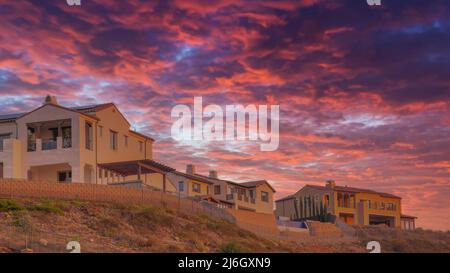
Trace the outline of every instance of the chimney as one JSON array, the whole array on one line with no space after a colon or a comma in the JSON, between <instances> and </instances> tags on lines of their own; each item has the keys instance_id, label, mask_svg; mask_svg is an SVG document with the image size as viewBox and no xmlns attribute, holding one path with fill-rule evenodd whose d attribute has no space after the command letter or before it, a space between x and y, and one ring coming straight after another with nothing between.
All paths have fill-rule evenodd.
<instances>
[{"instance_id":1,"label":"chimney","mask_svg":"<svg viewBox=\"0 0 450 273\"><path fill-rule=\"evenodd\" d=\"M47 104L59 105L58 104L56 96L47 95L44 102L44 105Z\"/></svg>"},{"instance_id":2,"label":"chimney","mask_svg":"<svg viewBox=\"0 0 450 273\"><path fill-rule=\"evenodd\" d=\"M192 175L196 173L195 165L191 164L188 164L186 168L186 172L187 174L191 174Z\"/></svg>"},{"instance_id":3,"label":"chimney","mask_svg":"<svg viewBox=\"0 0 450 273\"><path fill-rule=\"evenodd\" d=\"M329 188L333 188L337 185L336 184L334 180L330 180L326 181L326 187Z\"/></svg>"},{"instance_id":4,"label":"chimney","mask_svg":"<svg viewBox=\"0 0 450 273\"><path fill-rule=\"evenodd\" d=\"M211 178L218 179L218 175L217 171L213 170L210 170L209 173L209 177Z\"/></svg>"}]
</instances>

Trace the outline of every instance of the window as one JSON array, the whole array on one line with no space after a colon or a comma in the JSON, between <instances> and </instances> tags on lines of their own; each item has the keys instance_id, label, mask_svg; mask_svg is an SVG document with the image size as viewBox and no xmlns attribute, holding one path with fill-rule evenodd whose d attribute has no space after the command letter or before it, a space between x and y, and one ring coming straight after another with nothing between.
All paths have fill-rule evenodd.
<instances>
[{"instance_id":1,"label":"window","mask_svg":"<svg viewBox=\"0 0 450 273\"><path fill-rule=\"evenodd\" d=\"M220 185L214 185L214 194L218 195L221 194L221 189Z\"/></svg>"},{"instance_id":2,"label":"window","mask_svg":"<svg viewBox=\"0 0 450 273\"><path fill-rule=\"evenodd\" d=\"M101 169L98 170L99 176L100 180L102 177L103 170Z\"/></svg>"},{"instance_id":3,"label":"window","mask_svg":"<svg viewBox=\"0 0 450 273\"><path fill-rule=\"evenodd\" d=\"M139 141L139 149L141 153L143 150L143 142L141 141Z\"/></svg>"},{"instance_id":4,"label":"window","mask_svg":"<svg viewBox=\"0 0 450 273\"><path fill-rule=\"evenodd\" d=\"M85 145L86 149L91 150L93 149L93 139L92 128L92 124L87 122L85 124Z\"/></svg>"},{"instance_id":5,"label":"window","mask_svg":"<svg viewBox=\"0 0 450 273\"><path fill-rule=\"evenodd\" d=\"M395 209L395 204L391 203L387 203L387 210L394 211Z\"/></svg>"},{"instance_id":6,"label":"window","mask_svg":"<svg viewBox=\"0 0 450 273\"><path fill-rule=\"evenodd\" d=\"M385 209L385 204L386 203L382 202L380 204L380 209L383 210Z\"/></svg>"},{"instance_id":7,"label":"window","mask_svg":"<svg viewBox=\"0 0 450 273\"><path fill-rule=\"evenodd\" d=\"M261 200L264 202L269 202L269 196L268 192L261 191Z\"/></svg>"},{"instance_id":8,"label":"window","mask_svg":"<svg viewBox=\"0 0 450 273\"><path fill-rule=\"evenodd\" d=\"M67 182L71 182L72 176L72 172L70 171L62 171L58 172L58 182L63 182L61 183Z\"/></svg>"},{"instance_id":9,"label":"window","mask_svg":"<svg viewBox=\"0 0 450 273\"><path fill-rule=\"evenodd\" d=\"M198 193L202 192L201 191L200 188L200 184L196 183L193 183L192 186L192 191Z\"/></svg>"},{"instance_id":10,"label":"window","mask_svg":"<svg viewBox=\"0 0 450 273\"><path fill-rule=\"evenodd\" d=\"M98 126L98 131L99 137L103 137L103 126L98 125L100 126Z\"/></svg>"},{"instance_id":11,"label":"window","mask_svg":"<svg viewBox=\"0 0 450 273\"><path fill-rule=\"evenodd\" d=\"M330 205L330 197L327 193L325 196L324 194L324 205L328 208Z\"/></svg>"},{"instance_id":12,"label":"window","mask_svg":"<svg viewBox=\"0 0 450 273\"><path fill-rule=\"evenodd\" d=\"M5 139L9 139L10 138L10 134L2 134L4 135L0 135L0 151L3 151L4 141Z\"/></svg>"},{"instance_id":13,"label":"window","mask_svg":"<svg viewBox=\"0 0 450 273\"><path fill-rule=\"evenodd\" d=\"M179 181L178 185L179 183L179 190L180 192L184 192L184 182L183 181Z\"/></svg>"},{"instance_id":14,"label":"window","mask_svg":"<svg viewBox=\"0 0 450 273\"><path fill-rule=\"evenodd\" d=\"M118 133L113 131L110 131L110 146L112 150L117 150L118 148L118 141L117 143L118 137Z\"/></svg>"},{"instance_id":15,"label":"window","mask_svg":"<svg viewBox=\"0 0 450 273\"><path fill-rule=\"evenodd\" d=\"M0 179L3 179L4 178L3 169L4 168L3 163L0 163Z\"/></svg>"},{"instance_id":16,"label":"window","mask_svg":"<svg viewBox=\"0 0 450 273\"><path fill-rule=\"evenodd\" d=\"M124 143L125 147L128 147L128 136L125 135L124 138Z\"/></svg>"}]
</instances>

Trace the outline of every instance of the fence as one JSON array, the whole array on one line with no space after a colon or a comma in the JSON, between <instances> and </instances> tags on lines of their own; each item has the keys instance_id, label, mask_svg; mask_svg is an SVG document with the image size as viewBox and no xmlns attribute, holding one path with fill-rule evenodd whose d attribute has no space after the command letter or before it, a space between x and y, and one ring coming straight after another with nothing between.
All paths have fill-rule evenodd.
<instances>
[{"instance_id":1,"label":"fence","mask_svg":"<svg viewBox=\"0 0 450 273\"><path fill-rule=\"evenodd\" d=\"M0 198L41 198L103 202L107 202L123 204L136 204L158 206L164 206L188 214L194 215L203 214L218 219L223 219L231 222L235 222L235 218L223 209L213 206L188 198L184 198L174 193L167 193L146 188L137 188L122 186L117 186L79 183L60 183L40 181L36 181L0 179Z\"/></svg>"}]
</instances>

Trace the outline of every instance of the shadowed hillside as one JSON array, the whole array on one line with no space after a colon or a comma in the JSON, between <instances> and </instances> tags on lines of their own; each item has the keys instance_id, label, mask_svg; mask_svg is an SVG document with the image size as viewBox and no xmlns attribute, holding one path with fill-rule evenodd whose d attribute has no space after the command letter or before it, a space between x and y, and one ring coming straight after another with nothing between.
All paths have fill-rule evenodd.
<instances>
[{"instance_id":1,"label":"shadowed hillside","mask_svg":"<svg viewBox=\"0 0 450 273\"><path fill-rule=\"evenodd\" d=\"M432 251L449 251L449 235L444 233L424 232L422 237L422 231L405 233L400 231L375 229L362 229L358 230L360 240L350 241L317 242L314 238L300 243L283 241L279 242L262 238L250 232L240 229L234 224L224 221L214 220L203 215L194 216L185 214L163 207L114 205L109 203L99 203L74 201L23 199L0 199L0 252L34 252L68 252L65 245L70 241L80 241L81 252L368 252L365 248L366 241L375 239L382 241L382 249L388 251L408 251L406 247L411 245L413 240L421 242L418 246L409 250L414 251ZM396 231L404 236L395 235ZM386 235L393 233L392 237Z\"/></svg>"}]
</instances>

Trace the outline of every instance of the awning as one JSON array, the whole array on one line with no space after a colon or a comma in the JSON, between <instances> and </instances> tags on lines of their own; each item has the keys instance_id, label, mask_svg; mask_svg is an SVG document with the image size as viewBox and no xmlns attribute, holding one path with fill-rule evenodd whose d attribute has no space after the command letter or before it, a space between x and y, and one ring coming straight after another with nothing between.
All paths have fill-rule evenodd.
<instances>
[{"instance_id":1,"label":"awning","mask_svg":"<svg viewBox=\"0 0 450 273\"><path fill-rule=\"evenodd\" d=\"M175 169L158 162L151 160L137 160L133 161L129 161L117 162L110 163L98 164L98 167L124 176L136 175L140 176L141 174L156 173L164 174L175 171Z\"/></svg>"}]
</instances>

